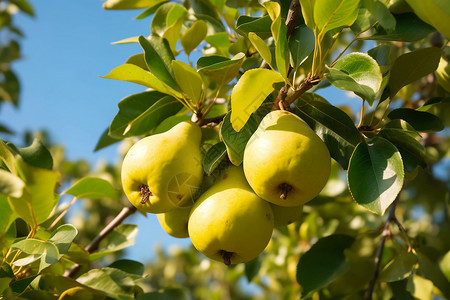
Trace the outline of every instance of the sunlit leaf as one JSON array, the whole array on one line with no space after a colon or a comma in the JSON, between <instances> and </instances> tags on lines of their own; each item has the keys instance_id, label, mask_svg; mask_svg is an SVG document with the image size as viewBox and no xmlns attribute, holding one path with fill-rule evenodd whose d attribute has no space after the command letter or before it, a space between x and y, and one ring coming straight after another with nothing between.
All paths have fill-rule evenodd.
<instances>
[{"instance_id":1,"label":"sunlit leaf","mask_svg":"<svg viewBox=\"0 0 450 300\"><path fill-rule=\"evenodd\" d=\"M388 8L383 1L377 0L363 0L362 2L364 5L368 10L378 21L381 26L386 30L390 30L395 28L396 22L395 18L394 17L391 13Z\"/></svg>"},{"instance_id":2,"label":"sunlit leaf","mask_svg":"<svg viewBox=\"0 0 450 300\"><path fill-rule=\"evenodd\" d=\"M166 2L166 0L106 0L103 4L103 8L106 9L135 9L151 7L158 4L162 2Z\"/></svg>"},{"instance_id":3,"label":"sunlit leaf","mask_svg":"<svg viewBox=\"0 0 450 300\"><path fill-rule=\"evenodd\" d=\"M181 36L181 44L186 54L189 55L201 42L206 36L207 32L207 25L205 21L201 20L198 20L193 23L191 27L186 30Z\"/></svg>"},{"instance_id":4,"label":"sunlit leaf","mask_svg":"<svg viewBox=\"0 0 450 300\"><path fill-rule=\"evenodd\" d=\"M193 103L193 104L197 104L199 101L202 93L203 87L203 82L201 76L190 66L182 62L177 60L173 60L172 63L173 71L177 82L181 89L188 97Z\"/></svg>"},{"instance_id":5,"label":"sunlit leaf","mask_svg":"<svg viewBox=\"0 0 450 300\"><path fill-rule=\"evenodd\" d=\"M90 198L88 199L102 198L104 197L116 200L120 199L119 198L119 191L114 188L109 181L105 180L101 178L91 177L84 177L79 180L63 193L72 195L78 198Z\"/></svg>"},{"instance_id":6,"label":"sunlit leaf","mask_svg":"<svg viewBox=\"0 0 450 300\"><path fill-rule=\"evenodd\" d=\"M244 61L245 55L244 53L237 53L231 60L225 57L217 56L204 56L198 59L197 64L197 70L209 78L217 82L221 86L223 87L237 76L242 65Z\"/></svg>"},{"instance_id":7,"label":"sunlit leaf","mask_svg":"<svg viewBox=\"0 0 450 300\"><path fill-rule=\"evenodd\" d=\"M264 100L274 89L273 84L275 83L284 81L283 77L276 71L265 69L257 69L253 70L249 70L242 75L232 91L231 98L231 107L232 111L231 116L231 123L234 130L238 132L242 129L252 113L262 104Z\"/></svg>"},{"instance_id":8,"label":"sunlit leaf","mask_svg":"<svg viewBox=\"0 0 450 300\"><path fill-rule=\"evenodd\" d=\"M263 59L270 65L272 61L271 53L269 48L265 42L265 41L260 38L256 33L252 32L251 31L248 35L249 40L256 49Z\"/></svg>"},{"instance_id":9,"label":"sunlit leaf","mask_svg":"<svg viewBox=\"0 0 450 300\"><path fill-rule=\"evenodd\" d=\"M300 0L301 9L302 11L302 15L305 21L305 23L309 28L313 30L315 26L314 15L314 7L316 0Z\"/></svg>"},{"instance_id":10,"label":"sunlit leaf","mask_svg":"<svg viewBox=\"0 0 450 300\"><path fill-rule=\"evenodd\" d=\"M2 194L8 196L16 197L17 198L22 196L23 190L25 187L25 183L17 176L11 173L4 170L0 169L0 194Z\"/></svg>"},{"instance_id":11,"label":"sunlit leaf","mask_svg":"<svg viewBox=\"0 0 450 300\"><path fill-rule=\"evenodd\" d=\"M130 246L134 245L138 230L137 225L131 224L120 224L109 234L107 236L101 243L98 250L90 255L91 260L93 261L115 252L123 249Z\"/></svg>"},{"instance_id":12,"label":"sunlit leaf","mask_svg":"<svg viewBox=\"0 0 450 300\"><path fill-rule=\"evenodd\" d=\"M407 3L412 7L414 11L421 19L430 24L434 27L440 32L445 35L447 39L450 39L450 5L444 0L432 0L428 1L412 0L406 0Z\"/></svg>"},{"instance_id":13,"label":"sunlit leaf","mask_svg":"<svg viewBox=\"0 0 450 300\"><path fill-rule=\"evenodd\" d=\"M358 13L359 0L315 0L314 9L314 21L320 32L325 33L333 29L343 26L350 26L356 20Z\"/></svg>"}]
</instances>

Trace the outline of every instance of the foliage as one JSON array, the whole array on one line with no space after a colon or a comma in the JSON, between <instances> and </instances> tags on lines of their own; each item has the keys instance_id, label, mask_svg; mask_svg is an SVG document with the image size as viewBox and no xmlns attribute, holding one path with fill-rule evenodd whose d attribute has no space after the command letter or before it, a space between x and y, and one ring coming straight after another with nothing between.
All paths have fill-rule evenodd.
<instances>
[{"instance_id":1,"label":"foliage","mask_svg":"<svg viewBox=\"0 0 450 300\"><path fill-rule=\"evenodd\" d=\"M181 249L168 254L157 249L157 259L144 265L140 262L120 260L120 251L134 243L137 225L119 224L136 210L128 207L120 189L119 166L106 166L96 174L80 162L66 162L57 147L48 148L38 140L24 149L0 140L0 241L1 245L0 292L5 299L159 299L244 299L248 298L379 299L417 299L450 298L449 252L450 248L450 213L448 173L448 125L450 90L450 48L448 30L450 6L445 1L431 0L426 9L422 1L347 0L239 1L192 0L188 1L106 0L105 9L143 9L137 18L149 20L151 32L147 36L131 37L118 43L136 43L141 51L103 77L142 85L145 90L120 100L118 113L98 143L96 150L120 141L125 150L134 139L166 131L179 122L190 119L202 126L204 187L211 185L225 164L241 165L246 143L264 116L273 109L289 110L303 119L325 143L333 159L332 174L320 195L306 205L301 220L275 230L269 245L259 257L248 263L227 267L207 259L192 249ZM66 211L79 199L86 199L83 213L72 226L67 223ZM356 96L340 107L326 92L336 93L338 88ZM8 7L14 6L29 14L34 14L26 1L10 0ZM2 13L3 27L15 31L7 8ZM97 228L121 210L107 228L97 235ZM73 196L71 204L61 200L66 195Z\"/></svg>"}]
</instances>

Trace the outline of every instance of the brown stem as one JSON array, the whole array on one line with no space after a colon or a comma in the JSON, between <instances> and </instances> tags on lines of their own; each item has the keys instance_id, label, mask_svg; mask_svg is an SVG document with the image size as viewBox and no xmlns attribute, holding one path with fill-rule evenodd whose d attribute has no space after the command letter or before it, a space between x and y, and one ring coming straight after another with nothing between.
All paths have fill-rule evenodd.
<instances>
[{"instance_id":1,"label":"brown stem","mask_svg":"<svg viewBox=\"0 0 450 300\"><path fill-rule=\"evenodd\" d=\"M391 205L389 209L389 214L383 229L382 235L380 243L375 259L375 270L367 291L366 293L365 300L372 300L372 296L375 285L378 278L381 261L384 248L386 240L391 234L391 222L397 223L394 221L396 220L395 211L398 199L398 197Z\"/></svg>"},{"instance_id":2,"label":"brown stem","mask_svg":"<svg viewBox=\"0 0 450 300\"><path fill-rule=\"evenodd\" d=\"M228 266L231 264L231 258L233 254L234 253L230 252L224 250L220 250L220 255L222 256L224 264Z\"/></svg>"},{"instance_id":3,"label":"brown stem","mask_svg":"<svg viewBox=\"0 0 450 300\"><path fill-rule=\"evenodd\" d=\"M149 197L153 195L149 188L149 186L145 184L143 184L139 186L141 197L140 203L143 204L145 204L149 199Z\"/></svg>"},{"instance_id":4,"label":"brown stem","mask_svg":"<svg viewBox=\"0 0 450 300\"><path fill-rule=\"evenodd\" d=\"M89 244L85 249L87 252L91 253L98 249L99 244L102 240L128 217L137 211L136 207L132 206L124 207L114 219L107 225L105 227ZM69 269L64 273L65 278L66 277L74 278L80 269L82 265L76 264Z\"/></svg>"},{"instance_id":5,"label":"brown stem","mask_svg":"<svg viewBox=\"0 0 450 300\"><path fill-rule=\"evenodd\" d=\"M287 91L285 86L283 86L279 91L276 99L272 108L272 111L282 109L280 110L284 110L284 102L287 96Z\"/></svg>"},{"instance_id":6,"label":"brown stem","mask_svg":"<svg viewBox=\"0 0 450 300\"><path fill-rule=\"evenodd\" d=\"M219 124L223 120L226 115L227 114L224 114L222 115L210 118L206 118L202 119L201 123L199 124L200 126L212 123L217 124Z\"/></svg>"},{"instance_id":7,"label":"brown stem","mask_svg":"<svg viewBox=\"0 0 450 300\"><path fill-rule=\"evenodd\" d=\"M305 80L301 83L299 87L295 92L295 93L291 95L288 99L284 101L284 107L288 107L297 99L303 94L310 89L315 85L319 83L318 79L316 78L310 78L310 73Z\"/></svg>"},{"instance_id":8,"label":"brown stem","mask_svg":"<svg viewBox=\"0 0 450 300\"><path fill-rule=\"evenodd\" d=\"M282 183L279 185L280 191L281 189L280 199L284 200L287 199L288 193L292 190L292 186L286 183Z\"/></svg>"}]
</instances>

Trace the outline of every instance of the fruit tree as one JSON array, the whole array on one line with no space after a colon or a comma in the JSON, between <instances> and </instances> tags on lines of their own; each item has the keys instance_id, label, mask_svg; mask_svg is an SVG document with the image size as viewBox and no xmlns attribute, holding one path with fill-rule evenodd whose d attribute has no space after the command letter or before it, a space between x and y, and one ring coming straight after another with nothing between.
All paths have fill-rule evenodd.
<instances>
[{"instance_id":1,"label":"fruit tree","mask_svg":"<svg viewBox=\"0 0 450 300\"><path fill-rule=\"evenodd\" d=\"M448 127L450 108L450 2L442 0L282 0L272 1L206 0L105 0L104 9L137 9L137 19L148 21L151 31L115 42L135 44L138 52L101 77L141 85L143 90L118 101L118 112L96 144L96 151L119 142L123 153L121 165L106 166L99 172L81 171L79 163L65 161L53 145L37 140L24 149L0 139L0 240L1 246L0 299L358 299L450 299L450 227ZM120 259L121 251L133 244L138 228L125 220L135 213L155 215L164 231L175 238L189 238L193 246L168 253L157 250L157 260L146 262ZM89 199L85 214L98 216L73 225L65 215L80 198ZM18 101L6 59L1 100ZM33 13L26 1L9 0L5 5ZM59 204L60 195L73 195L70 205ZM93 224L104 227L97 233Z\"/></svg>"}]
</instances>

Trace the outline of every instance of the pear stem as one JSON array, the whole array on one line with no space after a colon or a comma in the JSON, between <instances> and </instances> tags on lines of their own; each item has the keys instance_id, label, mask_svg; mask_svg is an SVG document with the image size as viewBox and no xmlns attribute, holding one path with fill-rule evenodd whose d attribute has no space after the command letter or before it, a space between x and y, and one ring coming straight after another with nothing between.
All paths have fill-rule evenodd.
<instances>
[{"instance_id":1,"label":"pear stem","mask_svg":"<svg viewBox=\"0 0 450 300\"><path fill-rule=\"evenodd\" d=\"M140 202L141 204L145 204L149 199L149 197L153 195L150 190L148 185L144 184L143 184L139 186L141 195L142 197Z\"/></svg>"},{"instance_id":2,"label":"pear stem","mask_svg":"<svg viewBox=\"0 0 450 300\"><path fill-rule=\"evenodd\" d=\"M223 259L224 264L228 266L231 264L231 258L233 254L234 253L230 252L224 250L220 250L219 252Z\"/></svg>"},{"instance_id":3,"label":"pear stem","mask_svg":"<svg viewBox=\"0 0 450 300\"><path fill-rule=\"evenodd\" d=\"M292 186L286 183L281 183L279 186L279 187L281 191L280 199L284 200L287 199L288 193L288 192L292 190Z\"/></svg>"}]
</instances>

